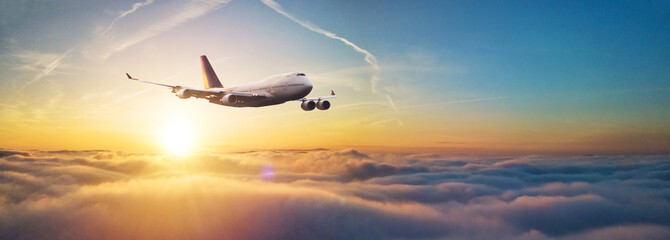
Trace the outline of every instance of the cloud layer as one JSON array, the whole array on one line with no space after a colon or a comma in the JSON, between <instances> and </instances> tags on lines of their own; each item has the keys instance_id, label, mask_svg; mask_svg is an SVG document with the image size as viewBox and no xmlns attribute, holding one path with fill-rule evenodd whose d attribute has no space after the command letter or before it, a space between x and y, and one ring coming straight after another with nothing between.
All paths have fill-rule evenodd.
<instances>
[{"instance_id":1,"label":"cloud layer","mask_svg":"<svg viewBox=\"0 0 670 240\"><path fill-rule=\"evenodd\" d=\"M667 239L670 235L670 164L667 156L499 157L364 153L354 150L334 151L318 149L312 150L257 151L221 154L205 154L183 157L104 151L0 152L0 239L130 239L406 239L628 239L632 238Z\"/></svg>"}]
</instances>

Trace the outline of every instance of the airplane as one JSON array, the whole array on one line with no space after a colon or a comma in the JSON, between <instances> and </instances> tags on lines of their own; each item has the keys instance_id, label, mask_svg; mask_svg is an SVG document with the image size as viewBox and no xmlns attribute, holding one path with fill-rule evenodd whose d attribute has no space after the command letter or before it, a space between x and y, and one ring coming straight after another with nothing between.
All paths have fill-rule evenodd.
<instances>
[{"instance_id":1,"label":"airplane","mask_svg":"<svg viewBox=\"0 0 670 240\"><path fill-rule=\"evenodd\" d=\"M328 110L331 105L328 99L337 97L332 89L329 96L318 97L314 98L305 98L311 92L313 85L304 73L296 72L274 75L262 80L230 87L223 87L206 56L200 56L204 82L204 89L198 88L194 88L142 80L132 77L126 72L127 79L158 85L171 88L173 93L178 97L182 99L187 99L191 97L207 99L211 103L234 107L260 107L280 104L290 101L301 101L301 108L305 111L311 111L315 109L324 110Z\"/></svg>"}]
</instances>

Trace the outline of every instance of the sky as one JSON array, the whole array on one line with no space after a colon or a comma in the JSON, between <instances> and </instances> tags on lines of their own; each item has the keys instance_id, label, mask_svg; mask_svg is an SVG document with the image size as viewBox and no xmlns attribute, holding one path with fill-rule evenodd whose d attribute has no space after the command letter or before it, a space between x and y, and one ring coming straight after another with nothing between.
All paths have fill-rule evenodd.
<instances>
[{"instance_id":1,"label":"sky","mask_svg":"<svg viewBox=\"0 0 670 240\"><path fill-rule=\"evenodd\" d=\"M260 0L0 1L0 239L552 239L670 239L670 75L670 1L314 1ZM224 86L232 86L287 72L304 72L314 84L312 97L338 93L329 110L304 112L296 101L262 108L233 108L208 103L201 99L179 99L167 88L127 80L125 72L139 79L200 88L203 84L199 56L206 55Z\"/></svg>"},{"instance_id":2,"label":"sky","mask_svg":"<svg viewBox=\"0 0 670 240\"><path fill-rule=\"evenodd\" d=\"M372 1L149 1L4 1L0 21L0 118L3 147L15 149L104 149L138 151L164 151L160 136L176 125L188 132L200 151L273 148L367 148L379 150L452 152L593 153L663 153L670 149L670 69L669 3L662 1L545 1L424 1L420 2L388 1L382 4ZM228 108L193 99L181 100L163 88L123 80L126 72L141 79L201 88L200 54L208 56L225 87L257 80L280 72L303 71L316 84L311 96L324 96L332 89L339 95L330 111L302 112L295 102L267 108Z\"/></svg>"}]
</instances>

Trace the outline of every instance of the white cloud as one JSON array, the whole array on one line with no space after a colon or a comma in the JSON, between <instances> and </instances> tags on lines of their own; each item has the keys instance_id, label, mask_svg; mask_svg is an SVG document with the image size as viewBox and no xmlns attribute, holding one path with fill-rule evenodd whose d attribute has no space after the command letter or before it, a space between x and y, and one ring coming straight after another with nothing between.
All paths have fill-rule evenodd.
<instances>
[{"instance_id":1,"label":"white cloud","mask_svg":"<svg viewBox=\"0 0 670 240\"><path fill-rule=\"evenodd\" d=\"M348 239L353 238L380 239L584 239L620 237L624 239L635 238L667 239L670 234L667 170L667 156L583 157L492 157L379 153L369 154L354 150L333 151L319 149L315 150L264 150L236 153L195 155L176 158L152 154L134 154L102 150L17 153L13 151L0 151L0 238L50 239L54 236L65 236L69 239L89 239L96 234L111 239L219 238L252 239ZM482 168L470 168L468 164L479 164ZM164 231L155 231L157 225Z\"/></svg>"}]
</instances>

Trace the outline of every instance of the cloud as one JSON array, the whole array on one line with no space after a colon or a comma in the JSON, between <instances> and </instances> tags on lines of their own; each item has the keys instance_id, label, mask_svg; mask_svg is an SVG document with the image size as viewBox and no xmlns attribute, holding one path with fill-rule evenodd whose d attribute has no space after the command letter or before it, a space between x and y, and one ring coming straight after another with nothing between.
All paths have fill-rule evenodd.
<instances>
[{"instance_id":1,"label":"cloud","mask_svg":"<svg viewBox=\"0 0 670 240\"><path fill-rule=\"evenodd\" d=\"M99 150L77 151L30 151L18 152L4 149L0 164L0 239L49 239L56 238L79 239L97 238L120 239L134 238L151 239L242 239L492 239L623 239L632 238L667 239L670 235L670 188L668 156L584 156L570 157L534 156L504 157L426 154L366 153L355 150L264 150L219 154L200 154L184 157Z\"/></svg>"},{"instance_id":2,"label":"cloud","mask_svg":"<svg viewBox=\"0 0 670 240\"><path fill-rule=\"evenodd\" d=\"M406 174L422 172L426 172L429 170L425 167L398 167L382 163L364 162L358 164L352 165L348 165L346 173L342 175L343 181L362 180L366 180L371 178L389 176L389 175L400 174L405 173Z\"/></svg>"},{"instance_id":3,"label":"cloud","mask_svg":"<svg viewBox=\"0 0 670 240\"><path fill-rule=\"evenodd\" d=\"M16 155L29 156L29 153L24 152L12 151L4 151L0 150L0 158L8 156Z\"/></svg>"},{"instance_id":4,"label":"cloud","mask_svg":"<svg viewBox=\"0 0 670 240\"><path fill-rule=\"evenodd\" d=\"M576 240L585 239L609 239L613 240L626 239L658 239L656 240L666 239L670 234L670 230L667 226L649 225L633 225L629 226L620 226L598 229L564 237L566 239L572 239Z\"/></svg>"},{"instance_id":5,"label":"cloud","mask_svg":"<svg viewBox=\"0 0 670 240\"><path fill-rule=\"evenodd\" d=\"M115 239L140 238L145 239L182 239L186 238L213 239L229 238L234 239L321 239L325 236L330 239L362 238L369 239L381 239L393 236L414 236L429 237L438 235L441 231L436 224L431 224L438 215L434 210L415 204L395 204L387 206L360 200L341 198L325 192L311 189L291 188L280 185L231 181L224 178L199 176L195 177L184 176L165 179L145 179L127 182L108 183L90 187L85 187L57 199L43 200L30 200L4 209L3 213L8 213L0 218L4 237L11 236L20 238L41 239L57 236L61 238L78 239L94 238ZM15 232L9 231L29 223L34 227L33 231ZM26 217L9 221L6 215L20 215ZM387 226L396 226L389 229L383 229ZM419 217L418 213L426 215Z\"/></svg>"}]
</instances>

